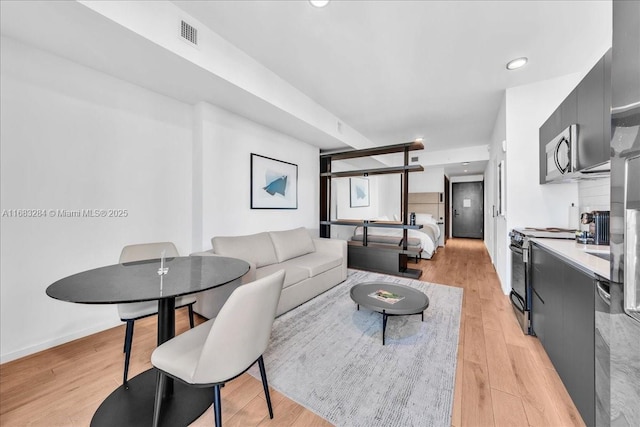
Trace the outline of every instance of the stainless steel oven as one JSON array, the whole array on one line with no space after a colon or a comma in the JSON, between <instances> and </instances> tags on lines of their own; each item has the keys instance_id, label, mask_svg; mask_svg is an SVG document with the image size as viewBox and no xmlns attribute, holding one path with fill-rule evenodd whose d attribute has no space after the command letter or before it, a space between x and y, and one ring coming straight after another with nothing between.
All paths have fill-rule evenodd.
<instances>
[{"instance_id":1,"label":"stainless steel oven","mask_svg":"<svg viewBox=\"0 0 640 427\"><path fill-rule=\"evenodd\" d=\"M521 232L513 229L510 234L511 270L511 285L512 289L510 295L511 304L517 319L522 329L524 334L531 334L530 323L531 298L529 263L529 245L528 238Z\"/></svg>"}]
</instances>

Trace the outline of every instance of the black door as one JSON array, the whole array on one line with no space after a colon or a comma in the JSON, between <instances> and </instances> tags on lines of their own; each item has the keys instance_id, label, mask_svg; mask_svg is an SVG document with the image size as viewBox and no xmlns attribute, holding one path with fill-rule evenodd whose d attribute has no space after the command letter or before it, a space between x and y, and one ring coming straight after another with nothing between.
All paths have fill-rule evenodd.
<instances>
[{"instance_id":1,"label":"black door","mask_svg":"<svg viewBox=\"0 0 640 427\"><path fill-rule=\"evenodd\" d=\"M484 222L483 207L484 198L483 193L483 181L477 182L461 182L452 184L452 199L453 217L452 224L453 228L452 233L453 237L474 238L483 239L483 226Z\"/></svg>"}]
</instances>

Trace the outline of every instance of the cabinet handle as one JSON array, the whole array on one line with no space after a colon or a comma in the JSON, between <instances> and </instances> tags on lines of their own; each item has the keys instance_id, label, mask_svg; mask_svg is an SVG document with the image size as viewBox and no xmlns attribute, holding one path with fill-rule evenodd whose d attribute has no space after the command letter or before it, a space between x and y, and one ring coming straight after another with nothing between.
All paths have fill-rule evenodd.
<instances>
[{"instance_id":1,"label":"cabinet handle","mask_svg":"<svg viewBox=\"0 0 640 427\"><path fill-rule=\"evenodd\" d=\"M535 289L531 289L533 290L533 294L538 297L543 304L545 303L543 299L541 297L537 292Z\"/></svg>"},{"instance_id":2,"label":"cabinet handle","mask_svg":"<svg viewBox=\"0 0 640 427\"><path fill-rule=\"evenodd\" d=\"M597 291L602 300L604 300L605 303L610 306L611 304L611 300L610 293L605 290L603 286L603 283L599 281L596 281L596 285Z\"/></svg>"}]
</instances>

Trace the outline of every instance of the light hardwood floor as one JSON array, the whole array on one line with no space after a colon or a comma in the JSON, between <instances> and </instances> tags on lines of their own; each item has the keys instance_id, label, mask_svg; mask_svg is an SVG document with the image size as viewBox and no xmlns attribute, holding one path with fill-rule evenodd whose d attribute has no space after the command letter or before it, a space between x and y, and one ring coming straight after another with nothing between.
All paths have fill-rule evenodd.
<instances>
[{"instance_id":1,"label":"light hardwood floor","mask_svg":"<svg viewBox=\"0 0 640 427\"><path fill-rule=\"evenodd\" d=\"M483 242L469 239L450 239L431 260L421 260L419 266L423 271L422 280L464 288L452 426L579 426L584 424L540 344L536 338L522 335L506 296L502 294L497 276ZM122 350L124 325L0 366L0 426L87 426L100 403L121 381L123 357ZM223 421L225 426L327 426L331 424L277 392L272 391L275 419L269 420L261 382L246 374L224 386L222 391ZM156 334L156 321L155 317L137 321L129 376L134 376L150 367L150 355L155 346ZM176 331L181 332L188 328L187 311L179 310ZM213 426L213 415L210 408L193 426Z\"/></svg>"}]
</instances>

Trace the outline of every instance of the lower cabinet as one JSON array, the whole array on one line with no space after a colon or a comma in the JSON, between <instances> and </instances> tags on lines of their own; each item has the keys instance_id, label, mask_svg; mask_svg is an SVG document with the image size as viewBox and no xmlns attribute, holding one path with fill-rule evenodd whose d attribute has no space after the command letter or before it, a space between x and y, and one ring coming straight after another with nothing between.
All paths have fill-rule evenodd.
<instances>
[{"instance_id":1,"label":"lower cabinet","mask_svg":"<svg viewBox=\"0 0 640 427\"><path fill-rule=\"evenodd\" d=\"M532 244L532 287L533 291L531 320L533 331L537 335L587 426L595 426L595 341L594 337L595 321L595 277L575 267L537 245Z\"/></svg>"}]
</instances>

